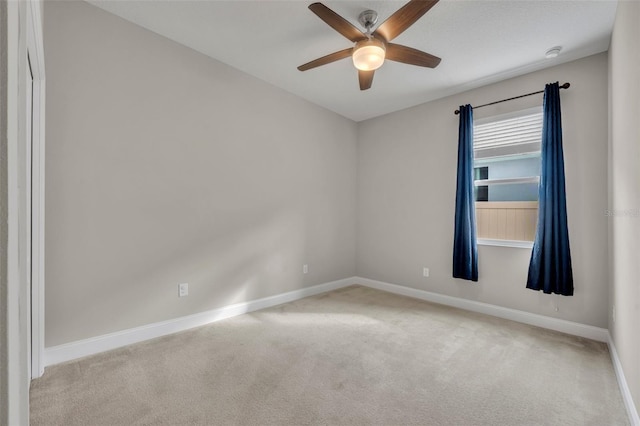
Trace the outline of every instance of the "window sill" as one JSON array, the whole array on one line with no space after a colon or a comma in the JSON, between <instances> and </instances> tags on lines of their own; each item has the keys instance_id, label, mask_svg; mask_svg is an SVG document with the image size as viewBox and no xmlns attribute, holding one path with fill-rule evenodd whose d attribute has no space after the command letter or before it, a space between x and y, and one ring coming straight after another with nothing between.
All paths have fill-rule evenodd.
<instances>
[{"instance_id":1,"label":"window sill","mask_svg":"<svg viewBox=\"0 0 640 426\"><path fill-rule=\"evenodd\" d=\"M492 246L505 247L520 248L531 249L533 246L533 242L529 241L504 240L490 239L485 239L477 238L477 245Z\"/></svg>"}]
</instances>

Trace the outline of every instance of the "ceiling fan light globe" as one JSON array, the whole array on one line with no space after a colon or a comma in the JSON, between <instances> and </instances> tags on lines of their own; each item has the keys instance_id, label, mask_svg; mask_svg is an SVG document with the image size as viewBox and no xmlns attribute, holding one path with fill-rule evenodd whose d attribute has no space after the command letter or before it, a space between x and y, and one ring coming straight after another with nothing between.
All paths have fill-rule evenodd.
<instances>
[{"instance_id":1,"label":"ceiling fan light globe","mask_svg":"<svg viewBox=\"0 0 640 426\"><path fill-rule=\"evenodd\" d=\"M372 71L378 69L384 62L386 49L384 43L374 38L369 39L357 42L354 48L352 57L354 65L358 70L367 71Z\"/></svg>"}]
</instances>

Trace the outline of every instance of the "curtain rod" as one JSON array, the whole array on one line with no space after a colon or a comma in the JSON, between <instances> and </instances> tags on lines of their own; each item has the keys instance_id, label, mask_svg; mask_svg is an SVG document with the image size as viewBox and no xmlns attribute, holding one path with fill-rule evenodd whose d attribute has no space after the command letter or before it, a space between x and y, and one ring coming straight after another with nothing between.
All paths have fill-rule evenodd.
<instances>
[{"instance_id":1,"label":"curtain rod","mask_svg":"<svg viewBox=\"0 0 640 426\"><path fill-rule=\"evenodd\" d=\"M514 97L493 102L477 106L471 108L475 109L500 103L525 97L537 94L544 93L544 90L534 92ZM558 87L561 89L567 89L571 86L568 82ZM458 115L460 112L459 110L455 110L454 114Z\"/></svg>"}]
</instances>

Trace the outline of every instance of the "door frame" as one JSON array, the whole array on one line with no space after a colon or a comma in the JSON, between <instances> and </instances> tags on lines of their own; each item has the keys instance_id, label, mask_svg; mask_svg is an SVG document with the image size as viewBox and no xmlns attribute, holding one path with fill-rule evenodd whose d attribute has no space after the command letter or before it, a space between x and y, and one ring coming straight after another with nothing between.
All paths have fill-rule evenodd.
<instances>
[{"instance_id":1,"label":"door frame","mask_svg":"<svg viewBox=\"0 0 640 426\"><path fill-rule=\"evenodd\" d=\"M32 129L31 133L32 141L31 218L32 222L31 239L31 286L30 293L31 353L30 368L31 378L41 377L44 372L43 356L44 352L44 294L45 246L44 242L45 218L44 212L45 202L45 69L41 9L42 2L26 1L26 50L33 75L32 106ZM24 66L29 66L25 59Z\"/></svg>"},{"instance_id":2,"label":"door frame","mask_svg":"<svg viewBox=\"0 0 640 426\"><path fill-rule=\"evenodd\" d=\"M39 376L43 373L44 323L44 155L45 76L42 25L42 3L38 1L19 0L6 2L7 84L6 108L7 142L7 280L6 303L7 361L6 402L7 412L1 414L0 423L17 424L29 424L29 389L31 378ZM33 169L32 180L32 258L31 262L32 287L28 283L28 270L26 264L26 244L24 237L26 196L24 187L26 163L27 121L32 122ZM31 59L31 68L33 75L33 98L32 113L27 114L26 88L27 54ZM30 340L33 354L28 354ZM30 322L35 326L31 331ZM31 318L27 315L31 309Z\"/></svg>"}]
</instances>

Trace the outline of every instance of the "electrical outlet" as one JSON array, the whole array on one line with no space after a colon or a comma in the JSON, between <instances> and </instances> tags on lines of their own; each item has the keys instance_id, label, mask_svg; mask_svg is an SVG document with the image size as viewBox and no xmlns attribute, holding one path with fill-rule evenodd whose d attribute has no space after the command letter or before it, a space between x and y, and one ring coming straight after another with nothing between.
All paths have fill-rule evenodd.
<instances>
[{"instance_id":1,"label":"electrical outlet","mask_svg":"<svg viewBox=\"0 0 640 426\"><path fill-rule=\"evenodd\" d=\"M303 274L308 274L308 265L306 264L304 264L302 270L303 270Z\"/></svg>"},{"instance_id":2,"label":"electrical outlet","mask_svg":"<svg viewBox=\"0 0 640 426\"><path fill-rule=\"evenodd\" d=\"M425 267L423 269L423 277L429 277L429 268Z\"/></svg>"},{"instance_id":3,"label":"electrical outlet","mask_svg":"<svg viewBox=\"0 0 640 426\"><path fill-rule=\"evenodd\" d=\"M189 296L188 295L188 283L180 283L179 285L178 283L179 297Z\"/></svg>"}]
</instances>

